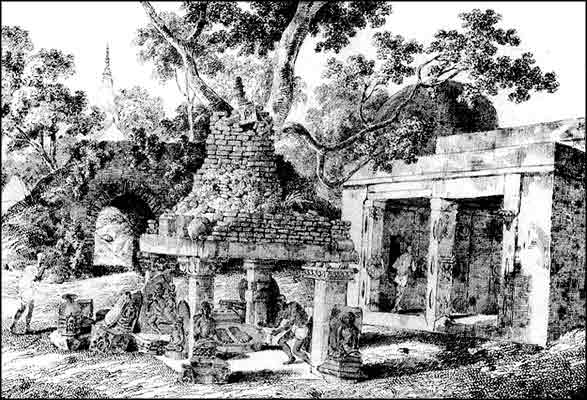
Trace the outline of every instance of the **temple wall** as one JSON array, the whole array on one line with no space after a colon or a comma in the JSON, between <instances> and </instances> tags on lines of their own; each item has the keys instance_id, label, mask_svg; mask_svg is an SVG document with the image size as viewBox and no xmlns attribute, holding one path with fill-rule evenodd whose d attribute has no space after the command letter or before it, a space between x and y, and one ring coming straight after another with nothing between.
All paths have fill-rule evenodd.
<instances>
[{"instance_id":1,"label":"temple wall","mask_svg":"<svg viewBox=\"0 0 587 400\"><path fill-rule=\"evenodd\" d=\"M575 171L569 168L560 169L555 172L554 183L552 221L552 240L551 249L552 261L550 271L550 301L548 331L548 339L553 340L573 328L585 326L586 300L585 285L585 200L584 169L579 168L584 161L584 154L576 156L574 160L567 158L567 163L575 163Z\"/></svg>"}]
</instances>

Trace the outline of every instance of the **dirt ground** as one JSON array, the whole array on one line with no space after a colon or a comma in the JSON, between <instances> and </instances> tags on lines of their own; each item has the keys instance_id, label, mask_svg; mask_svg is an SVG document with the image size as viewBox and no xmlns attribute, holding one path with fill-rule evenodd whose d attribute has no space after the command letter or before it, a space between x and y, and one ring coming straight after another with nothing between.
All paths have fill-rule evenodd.
<instances>
[{"instance_id":1,"label":"dirt ground","mask_svg":"<svg viewBox=\"0 0 587 400\"><path fill-rule=\"evenodd\" d=\"M278 350L266 350L229 360L232 372L229 383L222 385L187 384L178 382L176 374L154 357L137 353L118 355L102 355L89 352L64 352L53 347L48 340L49 333L56 324L56 312L61 293L71 292L94 299L96 309L111 307L121 290L139 288L142 283L139 277L131 273L62 284L40 284L32 327L39 333L31 335L13 335L7 330L16 305L17 293L15 288L19 273L2 270L2 398L39 398L138 397L159 398L218 397L332 398L336 397L437 398L442 397L475 398L583 398L585 394L585 330L570 332L552 347L542 349L531 346L438 334L397 330L365 325L360 340L367 380L359 383L329 383L309 373L309 366L302 364L283 366L285 355ZM217 296L224 297L226 285L219 277ZM280 282L284 286L294 283Z\"/></svg>"}]
</instances>

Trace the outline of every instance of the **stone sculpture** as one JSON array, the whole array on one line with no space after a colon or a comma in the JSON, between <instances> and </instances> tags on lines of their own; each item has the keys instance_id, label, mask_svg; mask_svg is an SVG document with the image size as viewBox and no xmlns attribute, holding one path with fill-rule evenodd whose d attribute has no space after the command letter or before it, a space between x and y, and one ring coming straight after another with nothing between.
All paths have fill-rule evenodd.
<instances>
[{"instance_id":1,"label":"stone sculpture","mask_svg":"<svg viewBox=\"0 0 587 400\"><path fill-rule=\"evenodd\" d=\"M173 329L174 323L177 318L176 305L176 295L175 290L170 273L167 271L156 275L147 282L144 289L145 306L141 312L140 320L142 333L162 335L169 335Z\"/></svg>"},{"instance_id":2,"label":"stone sculpture","mask_svg":"<svg viewBox=\"0 0 587 400\"><path fill-rule=\"evenodd\" d=\"M53 331L48 339L57 347L63 350L80 350L88 347L90 342L90 333L93 322L93 302L91 299L83 300L78 300L76 294L66 294L62 296L65 301L59 305L57 330Z\"/></svg>"},{"instance_id":3,"label":"stone sculpture","mask_svg":"<svg viewBox=\"0 0 587 400\"><path fill-rule=\"evenodd\" d=\"M335 378L353 380L358 380L365 377L361 370L362 362L362 358L359 349L359 340L362 323L362 310L357 307L341 307L335 306L331 312L331 316L329 326L328 352L326 361L318 367L318 371Z\"/></svg>"},{"instance_id":4,"label":"stone sculpture","mask_svg":"<svg viewBox=\"0 0 587 400\"><path fill-rule=\"evenodd\" d=\"M199 217L192 220L189 224L187 229L189 237L193 240L197 240L205 236L210 232L211 228L211 223L209 219L205 217Z\"/></svg>"},{"instance_id":5,"label":"stone sculpture","mask_svg":"<svg viewBox=\"0 0 587 400\"><path fill-rule=\"evenodd\" d=\"M96 323L92 330L90 349L95 351L106 352L119 353L127 351L134 339L132 334L142 305L142 294L138 291L134 293L126 292L122 294L114 306L106 315L103 321Z\"/></svg>"},{"instance_id":6,"label":"stone sculpture","mask_svg":"<svg viewBox=\"0 0 587 400\"><path fill-rule=\"evenodd\" d=\"M212 316L212 307L210 303L204 301L201 305L201 310L199 315L195 318L193 327L194 341L193 352L191 357L189 366L184 369L183 375L182 379L196 383L222 383L226 382L230 371L228 363L220 358L216 357L216 353L218 341L216 330L216 322Z\"/></svg>"}]
</instances>

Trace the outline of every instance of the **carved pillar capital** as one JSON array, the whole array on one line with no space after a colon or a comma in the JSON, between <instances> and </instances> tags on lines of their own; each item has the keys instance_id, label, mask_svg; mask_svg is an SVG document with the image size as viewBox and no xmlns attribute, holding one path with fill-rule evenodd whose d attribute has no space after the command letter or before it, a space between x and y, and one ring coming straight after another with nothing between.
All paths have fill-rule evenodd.
<instances>
[{"instance_id":1,"label":"carved pillar capital","mask_svg":"<svg viewBox=\"0 0 587 400\"><path fill-rule=\"evenodd\" d=\"M190 275L205 276L213 276L218 268L219 267L217 263L212 261L207 260L203 260L197 257L178 257L178 261L180 269L183 272Z\"/></svg>"},{"instance_id":2,"label":"carved pillar capital","mask_svg":"<svg viewBox=\"0 0 587 400\"><path fill-rule=\"evenodd\" d=\"M350 268L347 263L315 263L311 265L303 267L305 277L317 280L336 282L347 282L353 279L356 271Z\"/></svg>"},{"instance_id":3,"label":"carved pillar capital","mask_svg":"<svg viewBox=\"0 0 587 400\"><path fill-rule=\"evenodd\" d=\"M366 200L364 203L364 207L369 218L377 221L382 219L384 214L385 206L385 202L376 200Z\"/></svg>"}]
</instances>

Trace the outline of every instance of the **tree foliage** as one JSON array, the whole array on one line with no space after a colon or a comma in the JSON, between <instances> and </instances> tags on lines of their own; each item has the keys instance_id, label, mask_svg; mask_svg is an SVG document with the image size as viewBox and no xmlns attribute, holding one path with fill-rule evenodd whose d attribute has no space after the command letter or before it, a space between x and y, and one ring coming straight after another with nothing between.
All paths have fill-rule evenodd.
<instances>
[{"instance_id":1,"label":"tree foliage","mask_svg":"<svg viewBox=\"0 0 587 400\"><path fill-rule=\"evenodd\" d=\"M41 49L35 52L27 31L15 26L2 26L2 135L9 139L8 152L24 151L42 160L46 173L54 172L60 165L58 158L58 146L68 138L88 134L98 128L103 118L98 111L89 109L86 94L81 91L72 92L63 82L75 73L73 56L56 49Z\"/></svg>"},{"instance_id":2,"label":"tree foliage","mask_svg":"<svg viewBox=\"0 0 587 400\"><path fill-rule=\"evenodd\" d=\"M459 30L439 31L428 46L385 31L376 32L373 36L373 43L376 49L376 59L370 60L361 55L351 56L345 60L329 59L323 75L324 83L316 89L315 96L320 107L312 108L307 113L308 129L296 123L284 131L303 136L316 153L316 173L327 186L335 187L345 180L360 167L371 161L376 169L390 170L394 160L415 161L442 123L442 113L432 112L423 107L414 107L418 102L434 100L450 91L459 93L446 104L456 116L470 115L474 120L455 122L462 132L487 129L487 122L495 119L491 107L485 107L487 116L472 113L488 102L484 96L492 96L504 90L509 99L517 103L528 100L532 91L554 92L558 86L554 72L543 73L528 52L517 58L500 55L504 48L519 45L520 41L513 29L505 30L497 25L502 18L492 10L475 10L460 15L463 24ZM391 85L404 85L409 79L412 83L392 96L389 89ZM346 172L342 171L345 164L350 166ZM330 161L330 168L324 165Z\"/></svg>"},{"instance_id":3,"label":"tree foliage","mask_svg":"<svg viewBox=\"0 0 587 400\"><path fill-rule=\"evenodd\" d=\"M161 122L165 116L162 98L151 95L145 88L135 86L130 88L120 90L115 101L119 118L118 127L122 132L132 136L133 130L143 129L147 132L154 134L158 133L161 129Z\"/></svg>"},{"instance_id":4,"label":"tree foliage","mask_svg":"<svg viewBox=\"0 0 587 400\"><path fill-rule=\"evenodd\" d=\"M265 108L272 114L277 130L281 130L276 146L286 151L299 148L300 139L310 148L292 157L304 160L298 164L314 166L314 173L327 187L336 187L362 166L371 161L380 169L390 169L396 159L412 162L430 142L433 130L445 122L446 114L440 111L428 112L417 103L436 103L438 107L455 111L472 111L467 122L453 121L460 129L467 130L495 122L495 114L484 96L492 96L504 91L510 100L517 103L528 100L534 91L555 92L558 86L555 73L542 72L529 52L517 57L504 55L505 49L519 46L520 40L515 30L500 27L501 16L492 10L473 10L459 15L462 22L459 28L438 31L429 43L423 44L388 31L378 30L372 35L377 57L371 59L359 54L343 60L329 59L323 77L325 82L315 90L316 106L308 110L305 126L299 123L285 123L294 102L295 75L294 70L301 45L310 37L316 37L315 52L330 51L337 53L346 46L357 31L368 27L381 28L391 11L390 3L373 1L329 2L280 1L276 2L250 2L246 8L234 2L183 2L183 23L192 28L186 36L172 33L148 2L142 2L157 33L181 53L185 64L194 42L205 43L216 51L226 52L232 49L240 55L272 58L271 82ZM226 95L217 86L215 90L202 93L212 106L226 107ZM444 105L439 105L436 98L458 93ZM201 81L196 90L209 88L217 83L203 86ZM392 95L391 86L405 86ZM197 69L198 59L192 58L193 70ZM487 113L476 112L484 107Z\"/></svg>"}]
</instances>

